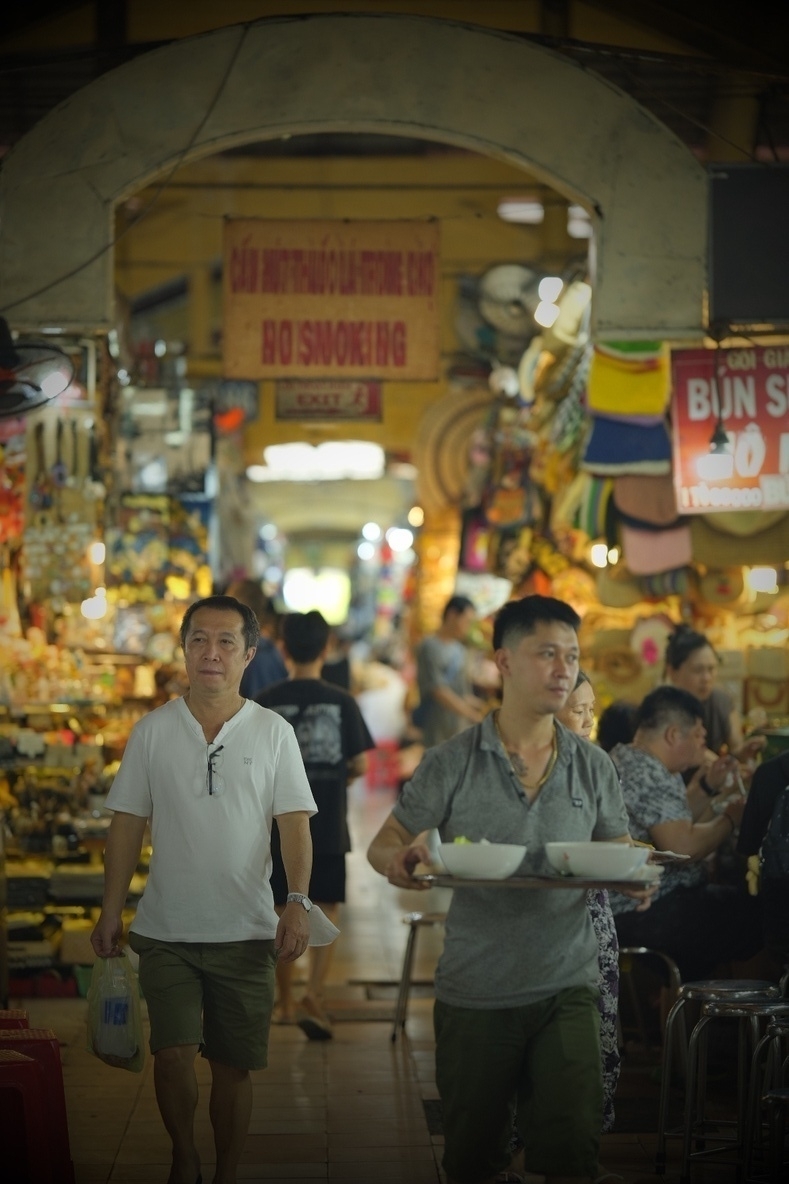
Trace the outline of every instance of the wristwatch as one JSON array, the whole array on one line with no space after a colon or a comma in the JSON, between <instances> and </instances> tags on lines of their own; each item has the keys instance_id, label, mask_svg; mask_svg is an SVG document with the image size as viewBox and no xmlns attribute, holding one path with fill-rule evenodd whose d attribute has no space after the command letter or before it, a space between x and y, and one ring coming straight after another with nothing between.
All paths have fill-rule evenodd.
<instances>
[{"instance_id":1,"label":"wristwatch","mask_svg":"<svg viewBox=\"0 0 789 1184\"><path fill-rule=\"evenodd\" d=\"M311 901L308 896L298 893L288 893L286 900L287 903L300 903L308 914L313 906Z\"/></svg>"}]
</instances>

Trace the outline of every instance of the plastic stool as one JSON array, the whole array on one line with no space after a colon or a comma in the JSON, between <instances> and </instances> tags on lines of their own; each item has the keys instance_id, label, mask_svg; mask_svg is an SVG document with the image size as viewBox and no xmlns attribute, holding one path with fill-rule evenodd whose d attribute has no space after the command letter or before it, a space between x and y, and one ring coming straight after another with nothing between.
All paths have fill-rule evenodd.
<instances>
[{"instance_id":1,"label":"plastic stool","mask_svg":"<svg viewBox=\"0 0 789 1184\"><path fill-rule=\"evenodd\" d=\"M53 1176L58 1184L74 1184L74 1170L70 1152L67 1117L59 1042L54 1032L47 1029L0 1030L0 1050L16 1051L35 1060L40 1068L44 1085L44 1112L47 1129L47 1142Z\"/></svg>"},{"instance_id":2,"label":"plastic stool","mask_svg":"<svg viewBox=\"0 0 789 1184\"><path fill-rule=\"evenodd\" d=\"M771 1018L764 1034L757 1044L752 1057L746 1121L745 1154L743 1175L746 1180L751 1179L755 1146L756 1141L763 1150L762 1125L760 1111L760 1097L763 1103L770 1091L783 1089L789 1082L789 1016ZM771 1128L772 1121L768 1112L768 1133Z\"/></svg>"},{"instance_id":3,"label":"plastic stool","mask_svg":"<svg viewBox=\"0 0 789 1184\"><path fill-rule=\"evenodd\" d=\"M750 1059L748 1036L754 1050L759 1038L759 1019L789 1012L787 1001L781 999L776 984L757 980L705 980L683 985L667 1019L663 1053L656 1156L656 1172L663 1175L666 1165L666 1137L682 1136L683 1143L680 1184L688 1184L691 1159L697 1157L710 1156L729 1146L742 1150L745 1127L747 1076ZM702 1146L695 1152L691 1152L692 1141L703 1144L706 1135L704 1113L704 1089L706 1082L708 1024L715 1018L733 1018L738 1020L737 1117L735 1124L719 1122L716 1126L735 1126L735 1134L729 1137L717 1136L724 1146L709 1150ZM684 1005L692 999L702 1004L702 1013L691 1034L687 1052L687 1072L683 1128L669 1131L666 1125L670 1084L674 1028L683 1016Z\"/></svg>"},{"instance_id":4,"label":"plastic stool","mask_svg":"<svg viewBox=\"0 0 789 1184\"><path fill-rule=\"evenodd\" d=\"M379 741L378 745L367 753L366 785L369 789L380 788L393 788L398 785L400 778L400 771L397 741Z\"/></svg>"},{"instance_id":5,"label":"plastic stool","mask_svg":"<svg viewBox=\"0 0 789 1184\"><path fill-rule=\"evenodd\" d=\"M34 1059L19 1052L0 1049L0 1143L5 1171L10 1171L9 1180L25 1180L35 1184L54 1184L52 1175L45 1124L45 1086L42 1070ZM13 1094L18 1098L19 1106L13 1106Z\"/></svg>"},{"instance_id":6,"label":"plastic stool","mask_svg":"<svg viewBox=\"0 0 789 1184\"><path fill-rule=\"evenodd\" d=\"M446 918L446 913L432 913L410 912L403 917L403 923L408 924L410 928L405 950L391 1039L392 1043L396 1041L399 1029L404 1029L406 1020L411 983L411 976L416 944L416 937L420 927L439 924L443 924Z\"/></svg>"},{"instance_id":7,"label":"plastic stool","mask_svg":"<svg viewBox=\"0 0 789 1184\"><path fill-rule=\"evenodd\" d=\"M667 972L669 981L669 990L672 1006L679 994L682 983L679 969L672 957L659 950L641 946L637 947L620 947L619 952L619 965L621 981L627 984L629 998L632 1006L641 1043L645 1048L650 1046L642 1009L633 979L631 962L635 958L656 959L662 962ZM684 1067L684 1060L686 1045L684 1030L684 1016L681 1016L681 1028L678 1034L678 1044Z\"/></svg>"},{"instance_id":8,"label":"plastic stool","mask_svg":"<svg viewBox=\"0 0 789 1184\"><path fill-rule=\"evenodd\" d=\"M29 1022L28 1013L22 1009L12 1009L8 1010L0 1010L0 1030L29 1029Z\"/></svg>"}]
</instances>

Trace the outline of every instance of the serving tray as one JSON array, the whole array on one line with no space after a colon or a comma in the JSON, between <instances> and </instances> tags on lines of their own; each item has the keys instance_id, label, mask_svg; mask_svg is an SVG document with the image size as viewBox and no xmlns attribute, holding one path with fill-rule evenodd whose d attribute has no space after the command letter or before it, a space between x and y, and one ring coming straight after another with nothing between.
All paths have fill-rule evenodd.
<instances>
[{"instance_id":1,"label":"serving tray","mask_svg":"<svg viewBox=\"0 0 789 1184\"><path fill-rule=\"evenodd\" d=\"M556 889L587 890L594 889L620 890L624 887L640 887L645 888L657 883L657 879L647 881L638 879L616 880L594 879L570 876L512 876L501 879L476 878L455 876L445 873L416 874L413 879L432 887L456 888L473 887L479 888Z\"/></svg>"}]
</instances>

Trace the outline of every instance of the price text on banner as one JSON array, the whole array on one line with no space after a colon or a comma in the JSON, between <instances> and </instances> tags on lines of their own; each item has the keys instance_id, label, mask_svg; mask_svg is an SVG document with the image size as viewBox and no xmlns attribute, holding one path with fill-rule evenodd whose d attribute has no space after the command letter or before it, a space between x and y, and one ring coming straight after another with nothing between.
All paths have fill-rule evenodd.
<instances>
[{"instance_id":1,"label":"price text on banner","mask_svg":"<svg viewBox=\"0 0 789 1184\"><path fill-rule=\"evenodd\" d=\"M678 510L687 514L737 510L789 510L789 346L758 346L729 350L683 349L672 353L673 398L672 402L673 466ZM724 433L715 432L720 417Z\"/></svg>"},{"instance_id":2,"label":"price text on banner","mask_svg":"<svg viewBox=\"0 0 789 1184\"><path fill-rule=\"evenodd\" d=\"M224 333L224 374L231 378L309 378L368 377L395 380L435 380L439 374L439 230L437 224L416 222L343 222L232 219L225 221L223 301Z\"/></svg>"}]
</instances>

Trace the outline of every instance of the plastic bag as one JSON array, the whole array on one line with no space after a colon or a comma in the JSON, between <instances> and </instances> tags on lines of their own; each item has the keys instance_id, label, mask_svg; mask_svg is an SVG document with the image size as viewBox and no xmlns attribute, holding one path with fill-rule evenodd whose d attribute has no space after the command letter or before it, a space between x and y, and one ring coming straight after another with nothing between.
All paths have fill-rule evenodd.
<instances>
[{"instance_id":1,"label":"plastic bag","mask_svg":"<svg viewBox=\"0 0 789 1184\"><path fill-rule=\"evenodd\" d=\"M145 1060L145 1048L137 979L127 957L123 953L120 957L98 958L94 964L88 993L87 1046L89 1051L108 1065L136 1072L142 1071Z\"/></svg>"}]
</instances>

